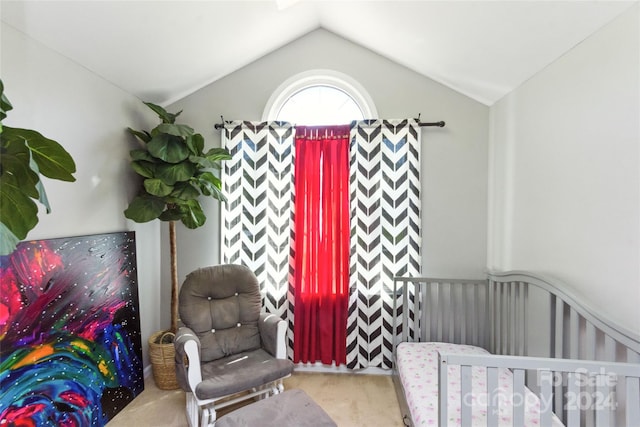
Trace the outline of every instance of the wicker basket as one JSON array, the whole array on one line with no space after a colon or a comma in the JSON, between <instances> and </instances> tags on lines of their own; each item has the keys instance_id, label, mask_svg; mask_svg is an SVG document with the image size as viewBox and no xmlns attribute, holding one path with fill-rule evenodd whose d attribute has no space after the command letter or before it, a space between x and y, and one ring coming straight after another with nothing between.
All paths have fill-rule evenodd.
<instances>
[{"instance_id":1,"label":"wicker basket","mask_svg":"<svg viewBox=\"0 0 640 427\"><path fill-rule=\"evenodd\" d=\"M160 331L151 335L148 342L149 346L149 354L152 366L154 380L158 388L165 390L173 390L179 388L176 377L175 356L175 350L173 342L166 344L161 343L166 336L171 336L175 338L175 334L167 331Z\"/></svg>"}]
</instances>

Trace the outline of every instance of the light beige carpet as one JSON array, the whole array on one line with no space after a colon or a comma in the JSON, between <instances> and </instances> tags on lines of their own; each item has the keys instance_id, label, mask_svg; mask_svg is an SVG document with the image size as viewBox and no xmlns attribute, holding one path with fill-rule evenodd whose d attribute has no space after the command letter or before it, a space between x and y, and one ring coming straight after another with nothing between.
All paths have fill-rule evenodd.
<instances>
[{"instance_id":1,"label":"light beige carpet","mask_svg":"<svg viewBox=\"0 0 640 427\"><path fill-rule=\"evenodd\" d=\"M363 427L367 426L394 427L403 425L399 407L391 376L377 375L307 373L295 373L292 377L285 380L285 389L299 388L303 390L334 419L339 427ZM143 392L121 412L108 423L108 427L157 426L186 427L187 423L184 410L185 400L182 390L168 391L160 390L155 385L152 378L148 378Z\"/></svg>"}]
</instances>

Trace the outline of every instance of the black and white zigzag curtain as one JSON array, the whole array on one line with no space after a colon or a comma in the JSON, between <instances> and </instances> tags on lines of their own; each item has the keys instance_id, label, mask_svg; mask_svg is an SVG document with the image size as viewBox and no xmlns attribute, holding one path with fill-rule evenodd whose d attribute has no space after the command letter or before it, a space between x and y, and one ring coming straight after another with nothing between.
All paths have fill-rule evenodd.
<instances>
[{"instance_id":1,"label":"black and white zigzag curtain","mask_svg":"<svg viewBox=\"0 0 640 427\"><path fill-rule=\"evenodd\" d=\"M351 136L350 188L351 196L351 230L350 295L347 342L347 367L354 369L373 367L391 368L393 351L392 332L402 324L392 324L393 294L393 277L403 275L419 276L420 271L421 225L420 216L420 128L417 120L376 120L358 122L352 127Z\"/></svg>"},{"instance_id":2,"label":"black and white zigzag curtain","mask_svg":"<svg viewBox=\"0 0 640 427\"><path fill-rule=\"evenodd\" d=\"M222 174L223 190L228 202L223 203L221 217L221 251L223 263L235 263L245 265L254 271L260 283L265 309L286 319L288 283L289 243L291 208L292 175L294 167L293 150L293 125L281 122L262 122L234 121L225 123L222 135L223 146L229 150L232 159L225 162Z\"/></svg>"},{"instance_id":3,"label":"black and white zigzag curtain","mask_svg":"<svg viewBox=\"0 0 640 427\"><path fill-rule=\"evenodd\" d=\"M392 332L400 324L392 324L392 297L393 277L397 275L419 275L421 238L420 223L420 129L416 120L369 120L354 122L351 129L350 162L351 226L350 293L347 344L347 366L352 369L371 367L392 368ZM292 357L294 309L289 282L289 259L294 159L294 127L288 122L225 122L221 144L231 152L232 159L225 162L222 177L227 202L222 206L221 249L223 262L244 264L255 271L260 282L266 310L289 322L288 353Z\"/></svg>"}]
</instances>

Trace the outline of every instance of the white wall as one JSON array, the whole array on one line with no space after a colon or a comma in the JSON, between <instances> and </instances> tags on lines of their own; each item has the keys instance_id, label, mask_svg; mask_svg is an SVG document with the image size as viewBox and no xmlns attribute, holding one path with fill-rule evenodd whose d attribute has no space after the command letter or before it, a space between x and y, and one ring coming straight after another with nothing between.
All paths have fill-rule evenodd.
<instances>
[{"instance_id":1,"label":"white wall","mask_svg":"<svg viewBox=\"0 0 640 427\"><path fill-rule=\"evenodd\" d=\"M573 287L573 291L607 316L632 331L640 332L640 159L640 11L636 5L491 107L488 267L495 269L526 269L555 276Z\"/></svg>"},{"instance_id":2,"label":"white wall","mask_svg":"<svg viewBox=\"0 0 640 427\"><path fill-rule=\"evenodd\" d=\"M488 107L436 83L374 53L324 30L317 30L179 101L169 107L171 111L184 110L180 118L201 132L210 146L220 146L220 132L213 129L222 114L225 119L261 120L264 108L275 89L292 76L305 71L317 69L331 69L348 75L360 83L374 100L381 119L416 117L420 112L422 121L446 120L446 128L423 128L422 138L423 180L423 274L439 276L477 276L483 274L486 264L486 228ZM178 229L179 281L194 268L219 263L219 204L210 202L208 224L197 230Z\"/></svg>"},{"instance_id":3,"label":"white wall","mask_svg":"<svg viewBox=\"0 0 640 427\"><path fill-rule=\"evenodd\" d=\"M53 213L47 214L41 210L39 223L26 239L41 239L136 230L139 291L142 336L146 362L146 341L150 333L160 328L160 296L158 290L160 279L159 223L135 224L126 220L123 213L135 187L128 164L129 152L134 143L125 131L127 125L138 129L152 125L158 120L139 100L7 25L2 22L1 45L1 73L6 95L14 106L4 123L10 126L34 129L62 144L75 160L77 167L76 182L72 183L43 179Z\"/></svg>"}]
</instances>

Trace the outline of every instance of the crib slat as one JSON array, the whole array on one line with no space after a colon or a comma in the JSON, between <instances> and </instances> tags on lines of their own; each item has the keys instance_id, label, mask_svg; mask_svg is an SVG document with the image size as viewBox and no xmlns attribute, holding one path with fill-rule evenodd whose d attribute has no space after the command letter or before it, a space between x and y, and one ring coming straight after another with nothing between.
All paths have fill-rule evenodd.
<instances>
[{"instance_id":1,"label":"crib slat","mask_svg":"<svg viewBox=\"0 0 640 427\"><path fill-rule=\"evenodd\" d=\"M420 319L419 320L420 341L424 342L428 342L431 338L430 317L430 313L432 304L430 296L431 290L431 286L421 286L420 292L420 296L417 301L420 301L419 316L415 316ZM428 285L428 281L426 284Z\"/></svg>"},{"instance_id":2,"label":"crib slat","mask_svg":"<svg viewBox=\"0 0 640 427\"><path fill-rule=\"evenodd\" d=\"M505 284L506 289L503 301L503 317L504 321L503 323L504 327L503 332L503 345L502 354L510 355L510 348L511 340L510 338L512 321L511 316L511 300L512 288L510 282Z\"/></svg>"},{"instance_id":3,"label":"crib slat","mask_svg":"<svg viewBox=\"0 0 640 427\"><path fill-rule=\"evenodd\" d=\"M447 409L448 399L448 364L439 357L439 388L440 392L438 394L439 416L439 425L448 425L448 416Z\"/></svg>"},{"instance_id":4,"label":"crib slat","mask_svg":"<svg viewBox=\"0 0 640 427\"><path fill-rule=\"evenodd\" d=\"M514 399L513 410L513 425L518 426L524 426L525 424L525 387L525 371L522 369L515 369L513 372L513 396L519 396L519 399Z\"/></svg>"},{"instance_id":5,"label":"crib slat","mask_svg":"<svg viewBox=\"0 0 640 427\"><path fill-rule=\"evenodd\" d=\"M640 425L640 378L636 377L626 377L626 393L627 397L626 414L626 424L630 426L635 426Z\"/></svg>"},{"instance_id":6,"label":"crib slat","mask_svg":"<svg viewBox=\"0 0 640 427\"><path fill-rule=\"evenodd\" d=\"M512 299L513 281L505 284L506 287L504 303L504 323L505 327L504 330L503 341L504 345L502 354L509 355L513 353L511 347L513 339L511 338L513 321L512 316Z\"/></svg>"},{"instance_id":7,"label":"crib slat","mask_svg":"<svg viewBox=\"0 0 640 427\"><path fill-rule=\"evenodd\" d=\"M596 331L595 327L592 323L587 321L585 329L585 347L584 345L585 353L585 358L591 360L595 360L596 356Z\"/></svg>"},{"instance_id":8,"label":"crib slat","mask_svg":"<svg viewBox=\"0 0 640 427\"><path fill-rule=\"evenodd\" d=\"M488 310L486 314L487 324L487 331L482 332L486 340L488 349L491 353L495 353L495 285L495 281L490 280L485 292L485 295L487 299Z\"/></svg>"},{"instance_id":9,"label":"crib slat","mask_svg":"<svg viewBox=\"0 0 640 427\"><path fill-rule=\"evenodd\" d=\"M470 309L467 296L468 294L466 286L462 285L463 286L459 286L460 290L461 305L460 316L460 343L468 344L467 337L467 315Z\"/></svg>"},{"instance_id":10,"label":"crib slat","mask_svg":"<svg viewBox=\"0 0 640 427\"><path fill-rule=\"evenodd\" d=\"M560 358L564 358L563 340L564 330L564 303L562 300L556 299L555 326L555 339L556 337L555 346L555 357Z\"/></svg>"},{"instance_id":11,"label":"crib slat","mask_svg":"<svg viewBox=\"0 0 640 427\"><path fill-rule=\"evenodd\" d=\"M448 290L448 298L449 308L445 313L447 314L445 318L446 320L446 330L447 342L454 343L455 321L455 316L456 312L457 304L454 293L454 286L452 283L448 283L446 286Z\"/></svg>"},{"instance_id":12,"label":"crib slat","mask_svg":"<svg viewBox=\"0 0 640 427\"><path fill-rule=\"evenodd\" d=\"M553 357L556 356L556 336L557 332L556 317L556 301L557 299L555 295L549 294L549 305L550 309L549 312L550 316L549 320L550 324L549 326L550 334L550 339L549 346L550 344L549 353L549 357Z\"/></svg>"},{"instance_id":13,"label":"crib slat","mask_svg":"<svg viewBox=\"0 0 640 427\"><path fill-rule=\"evenodd\" d=\"M469 397L472 393L472 366L464 365L460 366L461 384L460 382L461 388L461 425L471 425L472 415L472 401Z\"/></svg>"},{"instance_id":14,"label":"crib slat","mask_svg":"<svg viewBox=\"0 0 640 427\"><path fill-rule=\"evenodd\" d=\"M481 326L480 324L480 320L478 317L478 312L477 308L480 301L479 296L479 286L474 284L471 292L473 295L471 302L471 323L473 344L481 346L480 341L480 337L478 332Z\"/></svg>"},{"instance_id":15,"label":"crib slat","mask_svg":"<svg viewBox=\"0 0 640 427\"><path fill-rule=\"evenodd\" d=\"M563 352L564 310L564 302L560 299L554 296L553 300L555 308L554 312L552 316L554 326L554 337L555 339L553 343L553 356L557 358L563 358ZM563 386L558 383L555 387L554 397L555 395L554 404L554 408L557 413L563 413Z\"/></svg>"},{"instance_id":16,"label":"crib slat","mask_svg":"<svg viewBox=\"0 0 640 427\"><path fill-rule=\"evenodd\" d=\"M501 282L496 284L494 299L495 297L494 316L494 348L492 352L496 354L500 354L501 350L501 314L502 306L501 302L502 294L502 286Z\"/></svg>"},{"instance_id":17,"label":"crib slat","mask_svg":"<svg viewBox=\"0 0 640 427\"><path fill-rule=\"evenodd\" d=\"M449 294L450 308L447 319L448 329L447 342L452 343L457 343L456 338L457 328L459 316L458 300L456 291L458 286L452 282L449 285Z\"/></svg>"},{"instance_id":18,"label":"crib slat","mask_svg":"<svg viewBox=\"0 0 640 427\"><path fill-rule=\"evenodd\" d=\"M521 321L520 348L520 355L524 355L528 354L528 314L527 310L528 298L528 286L525 282L521 282L521 303L520 308L521 312L521 316L520 323Z\"/></svg>"},{"instance_id":19,"label":"crib slat","mask_svg":"<svg viewBox=\"0 0 640 427\"><path fill-rule=\"evenodd\" d=\"M570 347L569 350L569 358L574 359L579 358L579 320L577 311L570 307L569 332Z\"/></svg>"},{"instance_id":20,"label":"crib slat","mask_svg":"<svg viewBox=\"0 0 640 427\"><path fill-rule=\"evenodd\" d=\"M498 368L489 367L486 369L487 375L487 394L488 398L487 407L487 426L494 426L498 425L499 405L498 392Z\"/></svg>"},{"instance_id":21,"label":"crib slat","mask_svg":"<svg viewBox=\"0 0 640 427\"><path fill-rule=\"evenodd\" d=\"M410 341L409 336L409 315L410 311L409 302L409 285L408 281L402 281L402 308L403 312L402 321L402 341Z\"/></svg>"},{"instance_id":22,"label":"crib slat","mask_svg":"<svg viewBox=\"0 0 640 427\"><path fill-rule=\"evenodd\" d=\"M498 350L499 354L505 354L504 344L504 340L506 325L507 321L505 317L505 305L504 301L505 297L505 284L501 282L500 286L499 301L498 313L499 317L499 330L498 334L499 344Z\"/></svg>"},{"instance_id":23,"label":"crib slat","mask_svg":"<svg viewBox=\"0 0 640 427\"><path fill-rule=\"evenodd\" d=\"M608 395L610 391L608 385L609 379L607 374L603 374L601 375L596 375L596 382L595 392L593 396L592 406L595 411L595 422L597 427L610 427L610 414L611 416L610 408L605 404L604 397Z\"/></svg>"},{"instance_id":24,"label":"crib slat","mask_svg":"<svg viewBox=\"0 0 640 427\"><path fill-rule=\"evenodd\" d=\"M516 348L517 337L516 328L517 310L517 306L516 302L518 289L516 281L510 284L510 290L509 309L510 313L509 332L508 338L509 342L509 352L508 354L512 355L516 354L517 349Z\"/></svg>"},{"instance_id":25,"label":"crib slat","mask_svg":"<svg viewBox=\"0 0 640 427\"><path fill-rule=\"evenodd\" d=\"M605 360L613 362L614 361L616 361L615 354L615 349L616 345L615 341L610 335L606 334L605 334L604 338L604 342Z\"/></svg>"},{"instance_id":26,"label":"crib slat","mask_svg":"<svg viewBox=\"0 0 640 427\"><path fill-rule=\"evenodd\" d=\"M513 282L511 285L511 297L509 302L510 316L510 330L509 339L510 343L509 354L512 355L516 355L518 350L517 349L518 335L517 324L518 308L517 304L518 294L519 291L517 282Z\"/></svg>"},{"instance_id":27,"label":"crib slat","mask_svg":"<svg viewBox=\"0 0 640 427\"><path fill-rule=\"evenodd\" d=\"M540 391L540 426L552 426L552 417L553 413L552 409L552 397L553 373L550 371L539 371Z\"/></svg>"},{"instance_id":28,"label":"crib slat","mask_svg":"<svg viewBox=\"0 0 640 427\"><path fill-rule=\"evenodd\" d=\"M575 373L568 373L568 390L567 394L570 398L574 399L571 405L567 405L567 427L580 427L580 418L579 401L578 397L580 392L580 388L578 384L578 380Z\"/></svg>"},{"instance_id":29,"label":"crib slat","mask_svg":"<svg viewBox=\"0 0 640 427\"><path fill-rule=\"evenodd\" d=\"M443 314L445 301L444 300L444 294L441 283L438 283L437 288L437 297L438 305L435 309L436 313L436 333L437 341L442 341L443 333L443 319L444 315Z\"/></svg>"}]
</instances>

